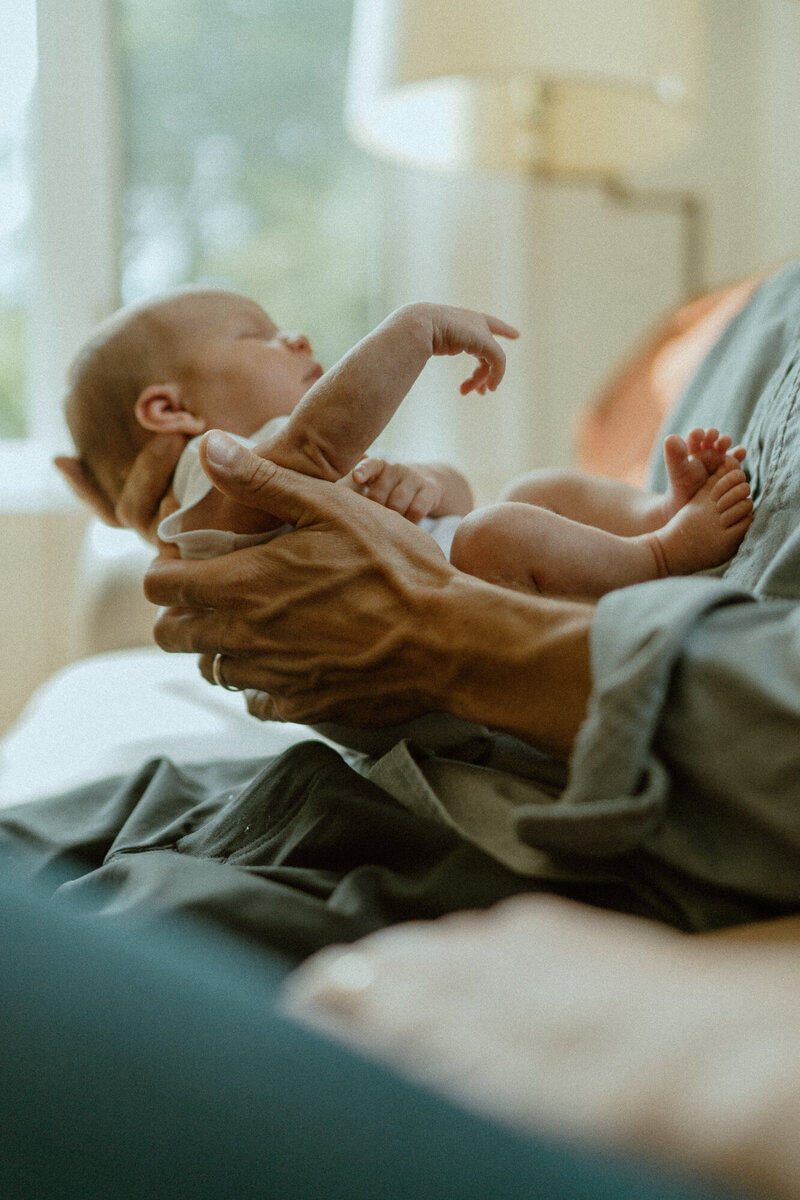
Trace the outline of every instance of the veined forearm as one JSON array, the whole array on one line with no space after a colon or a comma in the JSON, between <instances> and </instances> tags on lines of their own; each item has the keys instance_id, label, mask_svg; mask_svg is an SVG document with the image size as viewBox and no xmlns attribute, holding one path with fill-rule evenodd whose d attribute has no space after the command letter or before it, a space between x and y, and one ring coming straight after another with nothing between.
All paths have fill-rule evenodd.
<instances>
[{"instance_id":1,"label":"veined forearm","mask_svg":"<svg viewBox=\"0 0 800 1200\"><path fill-rule=\"evenodd\" d=\"M589 636L595 609L590 605L550 600L511 592L457 573L446 588L430 598L426 633L430 677L437 691L436 706L467 719L507 730L564 760L569 758L575 738L584 719L591 688Z\"/></svg>"}]
</instances>

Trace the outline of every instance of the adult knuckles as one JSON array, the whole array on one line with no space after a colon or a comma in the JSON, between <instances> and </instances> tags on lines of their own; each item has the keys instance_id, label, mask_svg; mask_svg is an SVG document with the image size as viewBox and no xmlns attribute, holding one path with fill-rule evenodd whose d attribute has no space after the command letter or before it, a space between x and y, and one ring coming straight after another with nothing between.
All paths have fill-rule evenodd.
<instances>
[{"instance_id":1,"label":"adult knuckles","mask_svg":"<svg viewBox=\"0 0 800 1200\"><path fill-rule=\"evenodd\" d=\"M160 648L166 651L180 651L184 648L177 643L176 635L178 629L174 614L165 611L157 617L153 629L153 636L156 643Z\"/></svg>"},{"instance_id":2,"label":"adult knuckles","mask_svg":"<svg viewBox=\"0 0 800 1200\"><path fill-rule=\"evenodd\" d=\"M180 571L179 565L175 560L159 557L152 562L145 574L143 584L145 598L154 605L164 605L181 607L186 606L185 587Z\"/></svg>"},{"instance_id":3,"label":"adult knuckles","mask_svg":"<svg viewBox=\"0 0 800 1200\"><path fill-rule=\"evenodd\" d=\"M248 461L248 485L255 490L259 491L272 486L280 474L282 469L274 461L253 455Z\"/></svg>"}]
</instances>

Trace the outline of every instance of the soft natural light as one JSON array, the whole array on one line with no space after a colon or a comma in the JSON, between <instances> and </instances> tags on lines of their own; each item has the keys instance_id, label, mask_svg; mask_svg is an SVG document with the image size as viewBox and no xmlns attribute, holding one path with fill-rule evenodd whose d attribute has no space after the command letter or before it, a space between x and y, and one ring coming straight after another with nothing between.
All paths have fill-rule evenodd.
<instances>
[{"instance_id":1,"label":"soft natural light","mask_svg":"<svg viewBox=\"0 0 800 1200\"><path fill-rule=\"evenodd\" d=\"M27 300L29 258L26 243L26 224L30 213L31 193L27 148L28 118L37 69L36 0L1 0L3 37L0 46L0 438L22 434L25 428L23 343Z\"/></svg>"},{"instance_id":2,"label":"soft natural light","mask_svg":"<svg viewBox=\"0 0 800 1200\"><path fill-rule=\"evenodd\" d=\"M240 288L263 300L288 326L306 329L322 362L333 362L369 328L373 281L374 165L347 140L340 117L352 0L283 0L266 5L190 0L167 9L157 0L39 0L12 0L0 0L0 457L0 508L28 503L60 481L46 457L70 446L60 408L68 364L97 321L119 304L191 281L206 280Z\"/></svg>"},{"instance_id":3,"label":"soft natural light","mask_svg":"<svg viewBox=\"0 0 800 1200\"><path fill-rule=\"evenodd\" d=\"M3 0L3 39L0 45L0 240L8 237L23 224L29 212L30 196L24 161L24 147L27 109L35 84L37 60L35 0L22 0L12 8L12 0ZM8 272L8 262L4 254L5 264L0 265L0 288Z\"/></svg>"},{"instance_id":4,"label":"soft natural light","mask_svg":"<svg viewBox=\"0 0 800 1200\"><path fill-rule=\"evenodd\" d=\"M413 166L449 169L458 165L463 153L459 147L469 109L469 91L457 78L423 84L409 85L385 97L371 99L368 112L359 113L353 105L350 110L351 126L363 145L377 153L389 153L392 157Z\"/></svg>"},{"instance_id":5,"label":"soft natural light","mask_svg":"<svg viewBox=\"0 0 800 1200\"><path fill-rule=\"evenodd\" d=\"M0 139L5 139L18 123L32 92L36 74L36 0L2 0L1 4L3 36L0 46Z\"/></svg>"}]
</instances>

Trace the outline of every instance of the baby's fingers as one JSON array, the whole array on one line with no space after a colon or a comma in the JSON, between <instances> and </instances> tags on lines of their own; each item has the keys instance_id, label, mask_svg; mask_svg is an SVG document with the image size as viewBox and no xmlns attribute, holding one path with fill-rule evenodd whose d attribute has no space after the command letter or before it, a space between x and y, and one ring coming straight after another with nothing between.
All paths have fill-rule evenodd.
<instances>
[{"instance_id":1,"label":"baby's fingers","mask_svg":"<svg viewBox=\"0 0 800 1200\"><path fill-rule=\"evenodd\" d=\"M487 316L487 323L490 330L493 334L513 339L519 338L521 332L515 327L495 317Z\"/></svg>"},{"instance_id":2,"label":"baby's fingers","mask_svg":"<svg viewBox=\"0 0 800 1200\"><path fill-rule=\"evenodd\" d=\"M416 475L410 473L399 480L386 499L385 507L393 510L410 520L417 522L430 511L430 504L426 504L424 494L425 488Z\"/></svg>"},{"instance_id":3,"label":"baby's fingers","mask_svg":"<svg viewBox=\"0 0 800 1200\"><path fill-rule=\"evenodd\" d=\"M492 365L485 360L481 360L474 370L471 376L460 385L460 394L465 395L474 390L479 391L482 395L488 386L494 390L502 377L503 371L501 367L499 376L494 383L490 382L492 375Z\"/></svg>"},{"instance_id":4,"label":"baby's fingers","mask_svg":"<svg viewBox=\"0 0 800 1200\"><path fill-rule=\"evenodd\" d=\"M387 507L388 498L403 476L403 469L397 464L392 464L380 459L366 460L370 464L374 464L374 468L368 465L365 473L366 477L363 484L353 471L355 481L360 484L360 490L363 495L377 503Z\"/></svg>"},{"instance_id":5,"label":"baby's fingers","mask_svg":"<svg viewBox=\"0 0 800 1200\"><path fill-rule=\"evenodd\" d=\"M351 473L354 480L357 484L364 485L372 482L377 479L386 468L386 461L380 458L367 456L358 463Z\"/></svg>"}]
</instances>

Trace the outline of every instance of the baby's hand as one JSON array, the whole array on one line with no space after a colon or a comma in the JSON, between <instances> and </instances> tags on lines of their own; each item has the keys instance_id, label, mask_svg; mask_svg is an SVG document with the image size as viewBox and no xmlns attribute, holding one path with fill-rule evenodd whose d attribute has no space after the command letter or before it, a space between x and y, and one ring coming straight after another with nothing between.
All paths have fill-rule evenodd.
<instances>
[{"instance_id":1,"label":"baby's hand","mask_svg":"<svg viewBox=\"0 0 800 1200\"><path fill-rule=\"evenodd\" d=\"M442 499L442 486L434 479L429 477L419 468L385 461L374 457L364 457L343 481L368 498L399 513L416 524L439 506Z\"/></svg>"},{"instance_id":2,"label":"baby's hand","mask_svg":"<svg viewBox=\"0 0 800 1200\"><path fill-rule=\"evenodd\" d=\"M461 384L460 391L463 396L474 390L483 395L487 390L494 391L502 380L505 370L506 356L494 335L515 339L519 336L519 331L514 327L492 316L465 309L441 305L432 305L433 345L433 355L455 355L463 352L473 355L479 362L471 376Z\"/></svg>"}]
</instances>

